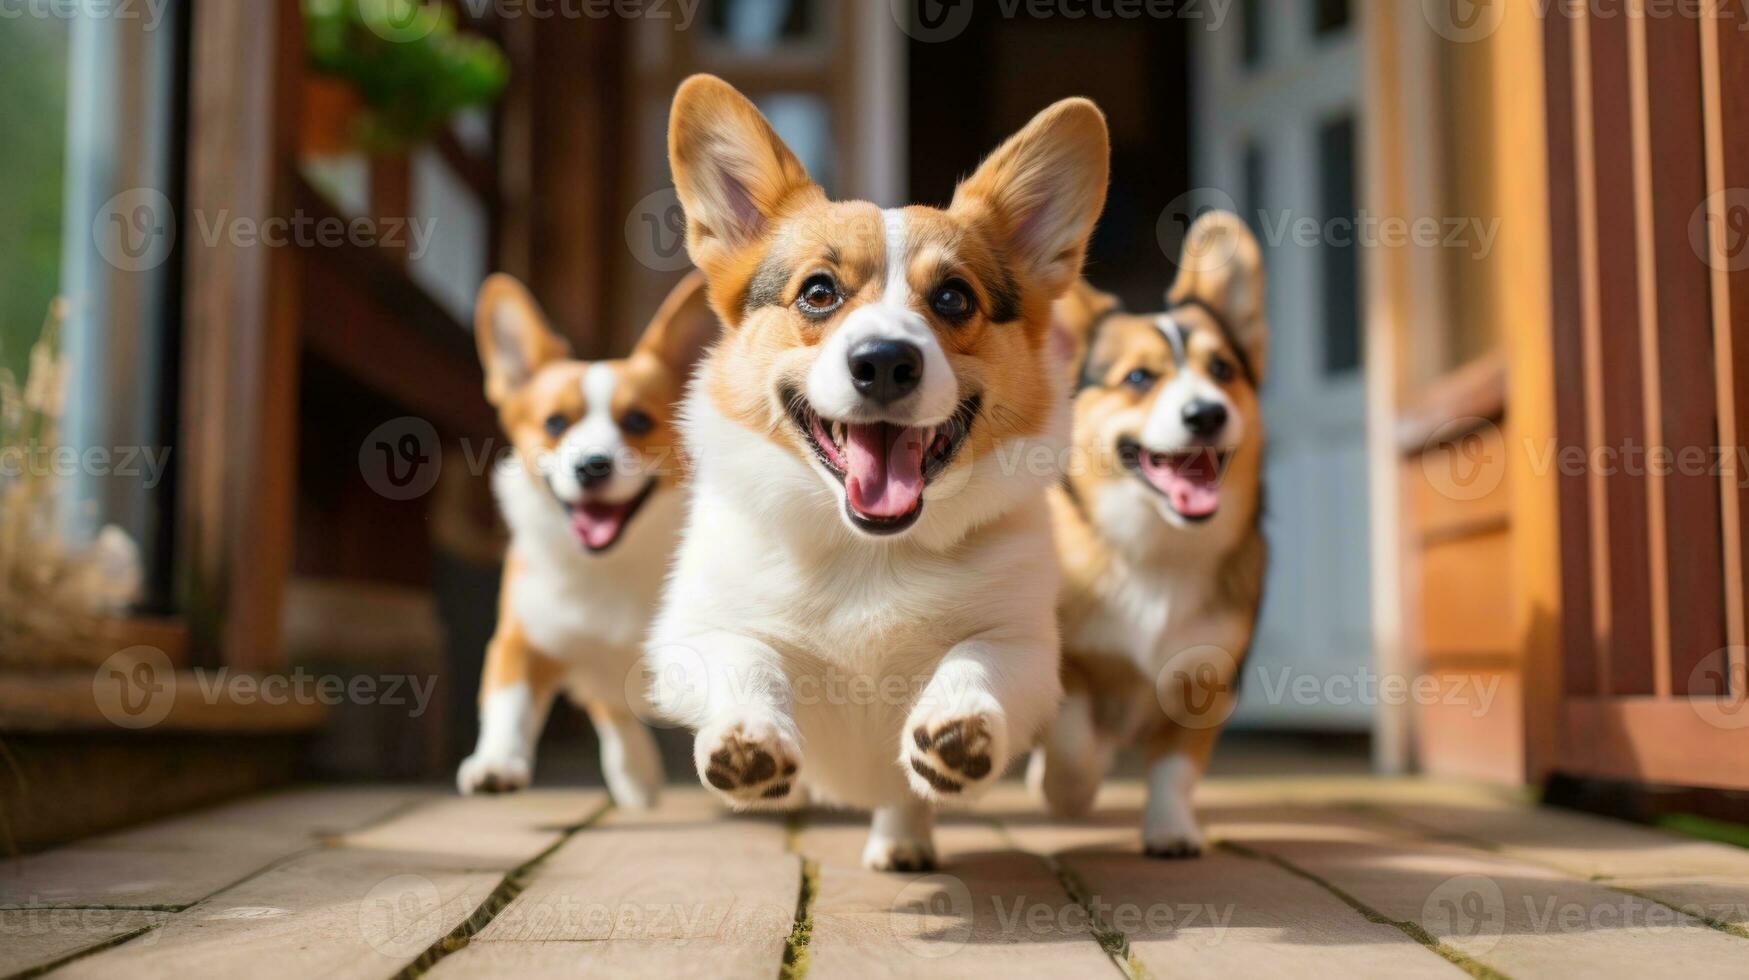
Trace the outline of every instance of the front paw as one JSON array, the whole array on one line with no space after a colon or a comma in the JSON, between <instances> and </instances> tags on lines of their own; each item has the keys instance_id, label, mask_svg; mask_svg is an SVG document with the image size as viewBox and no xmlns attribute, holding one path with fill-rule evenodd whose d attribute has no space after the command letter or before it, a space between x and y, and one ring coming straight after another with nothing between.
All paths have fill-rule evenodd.
<instances>
[{"instance_id":1,"label":"front paw","mask_svg":"<svg viewBox=\"0 0 1749 980\"><path fill-rule=\"evenodd\" d=\"M1177 831L1144 834L1143 849L1145 856L1154 858L1172 860L1190 859L1200 857L1206 846L1205 839L1199 830L1193 828L1187 832Z\"/></svg>"},{"instance_id":2,"label":"front paw","mask_svg":"<svg viewBox=\"0 0 1749 980\"><path fill-rule=\"evenodd\" d=\"M703 782L735 808L780 805L788 801L795 791L801 755L799 747L793 738L769 722L734 721L701 729L695 744L695 762Z\"/></svg>"},{"instance_id":3,"label":"front paw","mask_svg":"<svg viewBox=\"0 0 1749 980\"><path fill-rule=\"evenodd\" d=\"M932 871L937 867L936 855L931 841L927 839L893 838L871 835L862 854L862 862L865 867L873 871L915 873Z\"/></svg>"},{"instance_id":4,"label":"front paw","mask_svg":"<svg viewBox=\"0 0 1749 980\"><path fill-rule=\"evenodd\" d=\"M973 712L931 712L915 711L907 722L901 761L913 790L923 798L939 802L971 798L987 787L1000 773L1000 764L1006 761L1007 738L1006 721L998 709Z\"/></svg>"},{"instance_id":5,"label":"front paw","mask_svg":"<svg viewBox=\"0 0 1749 980\"><path fill-rule=\"evenodd\" d=\"M464 759L457 771L457 787L463 795L508 793L526 788L531 783L531 766L528 760L509 755L486 755L478 752Z\"/></svg>"}]
</instances>

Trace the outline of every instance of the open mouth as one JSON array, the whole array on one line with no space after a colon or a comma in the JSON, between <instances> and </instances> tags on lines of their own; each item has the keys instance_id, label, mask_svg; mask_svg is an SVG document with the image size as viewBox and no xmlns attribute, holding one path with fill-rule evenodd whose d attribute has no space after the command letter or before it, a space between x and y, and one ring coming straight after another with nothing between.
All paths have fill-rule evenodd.
<instances>
[{"instance_id":1,"label":"open mouth","mask_svg":"<svg viewBox=\"0 0 1749 980\"><path fill-rule=\"evenodd\" d=\"M637 495L627 501L619 503L585 500L576 504L564 503L572 532L582 546L592 553L604 552L617 543L635 515L654 492L657 480L652 476Z\"/></svg>"},{"instance_id":2,"label":"open mouth","mask_svg":"<svg viewBox=\"0 0 1749 980\"><path fill-rule=\"evenodd\" d=\"M857 527L871 534L894 534L909 528L921 515L924 489L933 478L947 468L965 442L982 401L978 394L966 398L947 422L931 427L908 427L888 422L848 423L821 418L798 392L787 390L780 393L793 422L807 438L818 461L845 486L847 514Z\"/></svg>"},{"instance_id":3,"label":"open mouth","mask_svg":"<svg viewBox=\"0 0 1749 980\"><path fill-rule=\"evenodd\" d=\"M1212 518L1218 510L1220 502L1220 482L1232 452L1208 447L1161 453L1149 451L1133 441L1126 440L1119 445L1120 460L1148 486L1163 497L1176 514L1188 521L1199 522Z\"/></svg>"}]
</instances>

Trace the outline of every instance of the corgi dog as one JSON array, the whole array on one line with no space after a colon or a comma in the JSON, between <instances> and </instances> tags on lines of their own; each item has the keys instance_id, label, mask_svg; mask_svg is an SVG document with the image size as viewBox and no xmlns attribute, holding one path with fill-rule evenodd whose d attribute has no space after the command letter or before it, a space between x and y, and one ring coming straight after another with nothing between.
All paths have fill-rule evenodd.
<instances>
[{"instance_id":1,"label":"corgi dog","mask_svg":"<svg viewBox=\"0 0 1749 980\"><path fill-rule=\"evenodd\" d=\"M806 799L874 810L864 863L873 869L916 870L933 865L932 807L976 797L1040 731L1061 698L1054 607L1058 580L1046 493L1068 442L1068 396L1050 334L1052 304L1076 279L1106 191L1109 151L1104 115L1089 101L1070 98L1043 111L960 185L947 209L831 202L749 100L717 78L697 75L680 86L671 111L670 158L693 260L705 274L724 336L706 357L685 400L683 434L695 474L685 532L648 648L657 709L696 731L695 762L703 784L737 809L784 807Z\"/></svg>"},{"instance_id":2,"label":"corgi dog","mask_svg":"<svg viewBox=\"0 0 1749 980\"><path fill-rule=\"evenodd\" d=\"M494 493L510 532L496 629L486 651L480 698L480 732L476 749L459 767L456 783L463 794L514 791L530 784L536 745L554 696L562 689L586 710L599 737L603 776L615 803L633 808L653 805L663 778L660 756L639 715L648 709L637 681L641 649L684 514L674 410L694 363L718 330L695 272L671 292L627 359L575 361L525 288L510 276L494 275L483 285L476 308L476 338L485 373L485 391L514 449L493 472Z\"/></svg>"},{"instance_id":3,"label":"corgi dog","mask_svg":"<svg viewBox=\"0 0 1749 980\"><path fill-rule=\"evenodd\" d=\"M1191 225L1180 270L1161 313L1129 314L1111 297L1080 283L1056 307L1075 349L1072 464L1051 497L1064 582L1060 608L1066 700L1029 766L1028 781L1059 817L1085 815L1117 750L1138 743L1145 755L1147 796L1142 829L1144 851L1157 857L1195 857L1204 845L1190 797L1236 694L1237 672L1251 642L1262 593L1267 547L1260 527L1264 433L1258 391L1266 359L1264 280L1259 246L1246 225L1231 213L1210 212Z\"/></svg>"}]
</instances>

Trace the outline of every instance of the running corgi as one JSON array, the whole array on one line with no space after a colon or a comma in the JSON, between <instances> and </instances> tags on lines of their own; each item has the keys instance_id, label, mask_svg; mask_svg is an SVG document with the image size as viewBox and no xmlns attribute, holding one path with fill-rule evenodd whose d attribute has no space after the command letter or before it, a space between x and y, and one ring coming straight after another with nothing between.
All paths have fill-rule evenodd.
<instances>
[{"instance_id":1,"label":"running corgi","mask_svg":"<svg viewBox=\"0 0 1749 980\"><path fill-rule=\"evenodd\" d=\"M1075 282L1107 187L1109 147L1104 117L1088 100L1068 99L1045 110L961 184L947 209L830 202L750 101L720 79L696 75L677 91L669 136L673 176L688 219L688 245L725 327L686 398L683 437L696 468L687 526L649 647L657 708L696 730L695 762L703 783L736 808L789 806L803 796L875 811L863 863L875 869L918 870L933 865L932 808L978 795L1041 730L1061 698L1055 609L1058 581L1046 494L1068 435L1068 396L1050 339L1051 304Z\"/></svg>"},{"instance_id":2,"label":"running corgi","mask_svg":"<svg viewBox=\"0 0 1749 980\"><path fill-rule=\"evenodd\" d=\"M536 745L553 697L562 689L587 710L600 739L603 776L616 803L633 808L652 805L664 776L653 737L637 718L646 705L627 702L628 678L635 670L684 513L673 409L693 366L718 328L705 300L702 278L694 272L671 293L627 359L586 362L573 359L526 290L513 277L495 275L483 285L475 312L477 341L486 376L486 391L515 450L493 473L494 490L511 533L495 633L487 649L482 681L478 748L458 769L457 784L462 793L513 791L526 787L532 778Z\"/></svg>"},{"instance_id":3,"label":"running corgi","mask_svg":"<svg viewBox=\"0 0 1749 980\"><path fill-rule=\"evenodd\" d=\"M1146 756L1148 797L1141 832L1146 853L1161 857L1195 856L1205 844L1191 805L1191 793L1231 707L1238 669L1250 645L1263 587L1267 548L1261 531L1263 426L1258 397L1267 347L1261 252L1246 225L1233 214L1213 211L1194 223L1186 238L1180 274L1168 293L1165 313L1133 314L1083 283L1058 304L1058 321L1075 342L1074 464L1051 498L1064 577L1061 612L1066 700L1029 769L1029 781L1058 816L1087 813L1117 750L1138 742Z\"/></svg>"}]
</instances>

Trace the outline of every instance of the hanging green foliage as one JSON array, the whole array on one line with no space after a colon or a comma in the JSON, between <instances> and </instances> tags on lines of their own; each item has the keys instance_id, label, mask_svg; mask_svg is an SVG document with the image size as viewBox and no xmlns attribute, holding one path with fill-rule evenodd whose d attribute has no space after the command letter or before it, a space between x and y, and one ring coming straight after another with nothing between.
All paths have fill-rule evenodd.
<instances>
[{"instance_id":1,"label":"hanging green foliage","mask_svg":"<svg viewBox=\"0 0 1749 980\"><path fill-rule=\"evenodd\" d=\"M457 30L454 10L441 4L409 0L303 0L307 55L314 70L344 80L356 90L365 108L354 137L368 151L394 151L424 140L460 110L495 102L510 78L508 60L490 39Z\"/></svg>"}]
</instances>

